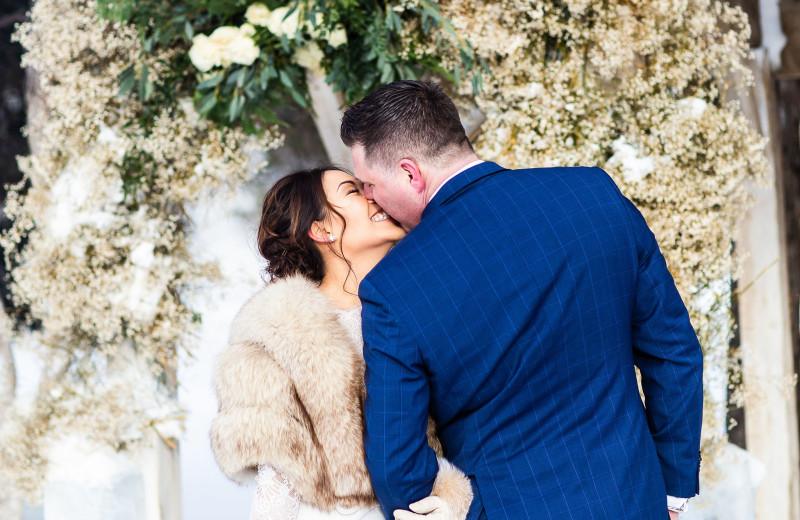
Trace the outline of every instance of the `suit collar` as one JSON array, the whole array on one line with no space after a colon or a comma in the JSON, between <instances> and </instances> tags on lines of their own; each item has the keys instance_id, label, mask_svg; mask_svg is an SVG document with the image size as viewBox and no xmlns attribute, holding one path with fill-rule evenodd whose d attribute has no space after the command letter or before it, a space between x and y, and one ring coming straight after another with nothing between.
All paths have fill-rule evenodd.
<instances>
[{"instance_id":1,"label":"suit collar","mask_svg":"<svg viewBox=\"0 0 800 520\"><path fill-rule=\"evenodd\" d=\"M465 170L454 177L444 184L428 203L422 213L422 219L433 210L446 204L468 186L482 178L504 170L506 169L491 161L486 161Z\"/></svg>"}]
</instances>

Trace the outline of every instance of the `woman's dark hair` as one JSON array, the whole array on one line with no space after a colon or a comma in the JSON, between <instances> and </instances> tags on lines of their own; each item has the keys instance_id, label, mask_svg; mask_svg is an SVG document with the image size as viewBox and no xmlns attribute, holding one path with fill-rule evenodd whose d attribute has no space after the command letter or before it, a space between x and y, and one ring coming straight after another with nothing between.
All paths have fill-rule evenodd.
<instances>
[{"instance_id":1,"label":"woman's dark hair","mask_svg":"<svg viewBox=\"0 0 800 520\"><path fill-rule=\"evenodd\" d=\"M293 172L278 180L264 197L260 222L257 238L259 252L269 262L265 272L274 280L294 275L302 275L318 283L322 281L325 271L324 260L316 242L308 236L314 222L323 220L332 213L342 217L328 202L322 182L323 173L330 170L347 171L339 167L326 165L321 167Z\"/></svg>"}]
</instances>

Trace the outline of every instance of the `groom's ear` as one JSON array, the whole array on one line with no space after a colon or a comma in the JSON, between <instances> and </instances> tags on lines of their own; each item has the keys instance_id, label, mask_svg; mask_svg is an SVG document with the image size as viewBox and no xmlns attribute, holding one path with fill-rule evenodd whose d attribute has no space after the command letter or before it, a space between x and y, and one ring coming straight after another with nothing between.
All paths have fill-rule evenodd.
<instances>
[{"instance_id":1,"label":"groom's ear","mask_svg":"<svg viewBox=\"0 0 800 520\"><path fill-rule=\"evenodd\" d=\"M411 159L401 159L398 165L404 175L406 175L409 183L414 190L418 193L423 193L425 186L425 180L421 173L421 171L418 163Z\"/></svg>"}]
</instances>

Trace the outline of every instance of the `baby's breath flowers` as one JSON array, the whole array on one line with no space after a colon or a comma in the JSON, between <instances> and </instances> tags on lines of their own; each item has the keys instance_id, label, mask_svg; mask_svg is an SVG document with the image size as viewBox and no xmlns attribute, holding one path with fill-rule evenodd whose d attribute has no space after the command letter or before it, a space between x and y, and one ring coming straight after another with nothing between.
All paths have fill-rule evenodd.
<instances>
[{"instance_id":1,"label":"baby's breath flowers","mask_svg":"<svg viewBox=\"0 0 800 520\"><path fill-rule=\"evenodd\" d=\"M742 11L718 0L648 0L637 2L607 2L600 0L567 0L560 2L450 0L439 3L444 15L451 20L458 34L468 35L477 53L490 67L483 92L476 97L464 86L454 89L465 103L476 103L487 117L475 144L479 156L512 167L567 166L601 166L613 177L623 192L636 203L653 229L706 353L707 363L726 363L727 344L732 330L730 320L719 320L719 307L730 309L730 292L719 291L719 283L737 275L736 258L732 246L736 221L748 204L741 180L762 177L766 169L765 142L726 97L734 73L748 79L749 27ZM709 424L715 414L707 413L704 427L706 460L714 460L711 452L724 443L724 430ZM706 301L710 287L724 299L711 308ZM443 57L445 65L454 63L458 56ZM409 31L409 47L420 44ZM441 30L441 38L453 37Z\"/></svg>"},{"instance_id":2,"label":"baby's breath flowers","mask_svg":"<svg viewBox=\"0 0 800 520\"><path fill-rule=\"evenodd\" d=\"M15 307L26 309L38 326L34 331L11 333L14 343L39 350L47 366L38 399L29 409L17 409L4 418L0 438L0 467L5 479L32 498L40 491L47 465L47 450L59 436L78 432L122 450L141 441L151 427L170 437L181 410L159 390L159 382L170 379L179 349L191 350L198 315L185 305L182 297L188 289L219 275L215 265L197 261L187 253L184 206L232 191L248 180L257 165L250 165L249 150L276 148L282 140L272 127L261 137L248 136L240 129L219 127L199 116L190 98L178 96L178 104L157 108L145 126L141 117L144 107L137 97L118 98L118 75L139 53L142 46L134 27L97 18L95 2L83 0L39 0L34 4L29 22L21 24L14 35L26 50L22 64L36 69L48 115L34 135L34 154L17 159L26 179L11 190L5 209L14 225L0 238L12 276L11 286ZM246 61L253 57L246 43L248 32L245 26L213 37L223 61ZM149 71L156 79L174 50L148 56ZM124 368L134 362L142 369L130 373Z\"/></svg>"}]
</instances>

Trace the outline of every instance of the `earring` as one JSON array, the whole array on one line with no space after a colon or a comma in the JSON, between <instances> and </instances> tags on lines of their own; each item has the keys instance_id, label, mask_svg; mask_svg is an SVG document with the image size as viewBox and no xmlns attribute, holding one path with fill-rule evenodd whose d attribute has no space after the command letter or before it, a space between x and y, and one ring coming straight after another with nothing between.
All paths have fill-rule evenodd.
<instances>
[{"instance_id":1,"label":"earring","mask_svg":"<svg viewBox=\"0 0 800 520\"><path fill-rule=\"evenodd\" d=\"M328 240L331 242L335 241L336 239L336 238L333 234L329 234L328 236Z\"/></svg>"}]
</instances>

